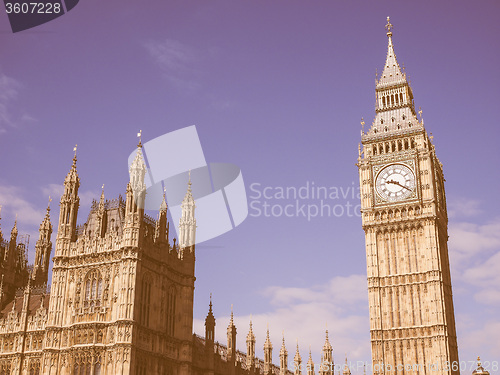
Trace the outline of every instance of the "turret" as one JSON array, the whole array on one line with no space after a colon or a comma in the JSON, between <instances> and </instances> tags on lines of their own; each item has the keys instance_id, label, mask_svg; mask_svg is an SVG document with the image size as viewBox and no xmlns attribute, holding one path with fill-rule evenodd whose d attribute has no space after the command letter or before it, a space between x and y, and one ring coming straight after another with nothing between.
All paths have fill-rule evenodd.
<instances>
[{"instance_id":1,"label":"turret","mask_svg":"<svg viewBox=\"0 0 500 375\"><path fill-rule=\"evenodd\" d=\"M214 349L215 327L216 323L215 318L213 314L212 307L212 296L210 295L209 311L205 320L205 352L207 363L207 369L213 372L214 366Z\"/></svg>"},{"instance_id":2,"label":"turret","mask_svg":"<svg viewBox=\"0 0 500 375\"><path fill-rule=\"evenodd\" d=\"M272 348L273 350L272 344L270 340L269 333L269 329L268 327L267 332L266 340L264 344L264 374L270 375L272 370L271 365L272 367Z\"/></svg>"},{"instance_id":3,"label":"turret","mask_svg":"<svg viewBox=\"0 0 500 375\"><path fill-rule=\"evenodd\" d=\"M61 197L60 204L59 227L57 237L63 239L72 241L76 241L76 225L79 206L79 201L78 190L80 186L80 180L77 172L76 163L77 159L76 152L76 145L73 152L75 152L71 168L64 181L64 192ZM60 251L56 248L56 252Z\"/></svg>"},{"instance_id":4,"label":"turret","mask_svg":"<svg viewBox=\"0 0 500 375\"><path fill-rule=\"evenodd\" d=\"M8 249L5 254L5 258L4 261L8 268L12 269L15 267L17 258L18 258L17 249L17 238L18 234L17 223L17 215L15 221L15 222L13 227L11 231L9 245L8 244Z\"/></svg>"},{"instance_id":5,"label":"turret","mask_svg":"<svg viewBox=\"0 0 500 375\"><path fill-rule=\"evenodd\" d=\"M189 178L187 191L185 196L181 205L181 217L179 223L179 241L180 255L182 258L187 250L190 254L194 254L195 238L196 229L195 208L195 202L192 193L191 184L192 186L190 173L189 171Z\"/></svg>"},{"instance_id":6,"label":"turret","mask_svg":"<svg viewBox=\"0 0 500 375\"><path fill-rule=\"evenodd\" d=\"M107 228L107 215L105 198L104 193L104 185L102 185L102 190L98 206L97 214L96 219L97 219L96 236L102 238L105 236Z\"/></svg>"},{"instance_id":7,"label":"turret","mask_svg":"<svg viewBox=\"0 0 500 375\"><path fill-rule=\"evenodd\" d=\"M314 368L314 363L312 359L311 348L309 351L309 358L307 364L307 375L315 375Z\"/></svg>"},{"instance_id":8,"label":"turret","mask_svg":"<svg viewBox=\"0 0 500 375\"><path fill-rule=\"evenodd\" d=\"M332 346L329 341L328 332L328 330L326 330L326 334L325 343L322 350L321 363L319 374L322 375L333 375L334 363L333 361Z\"/></svg>"},{"instance_id":9,"label":"turret","mask_svg":"<svg viewBox=\"0 0 500 375\"><path fill-rule=\"evenodd\" d=\"M252 329L252 320L250 320L249 331L246 339L247 349L247 356L246 361L248 370L252 370L255 366L255 345L256 341L255 336Z\"/></svg>"},{"instance_id":10,"label":"turret","mask_svg":"<svg viewBox=\"0 0 500 375\"><path fill-rule=\"evenodd\" d=\"M136 155L130 167L129 172L130 179L127 185L126 196L125 222L124 229L125 245L128 246L139 247L142 237L142 221L144 213L144 203L146 192L146 187L144 180L146 169L143 158L142 151L142 144L140 140L139 142Z\"/></svg>"},{"instance_id":11,"label":"turret","mask_svg":"<svg viewBox=\"0 0 500 375\"><path fill-rule=\"evenodd\" d=\"M423 121L418 121L414 104L413 93L408 81L406 74L401 68L396 58L392 37L392 31L393 27L388 16L386 25L388 41L387 54L384 68L381 75L376 80L376 116L371 127L366 134L362 131L363 135L390 134L405 131L423 128ZM362 124L364 127L364 120Z\"/></svg>"},{"instance_id":12,"label":"turret","mask_svg":"<svg viewBox=\"0 0 500 375\"><path fill-rule=\"evenodd\" d=\"M302 373L302 361L299 350L298 340L297 339L296 353L294 357L294 374L297 375L301 375Z\"/></svg>"},{"instance_id":13,"label":"turret","mask_svg":"<svg viewBox=\"0 0 500 375\"><path fill-rule=\"evenodd\" d=\"M140 140L137 149L136 155L131 165L129 170L130 182L130 187L131 187L134 199L134 204L129 211L132 212L138 212L144 210L144 203L146 191L146 186L144 180L146 172L146 168L143 157L142 152L142 144Z\"/></svg>"},{"instance_id":14,"label":"turret","mask_svg":"<svg viewBox=\"0 0 500 375\"><path fill-rule=\"evenodd\" d=\"M227 328L227 362L234 366L236 365L236 335L237 331L235 325L234 326L233 313L233 308L231 305L231 313L230 320L229 324Z\"/></svg>"},{"instance_id":15,"label":"turret","mask_svg":"<svg viewBox=\"0 0 500 375\"><path fill-rule=\"evenodd\" d=\"M288 361L288 353L285 344L284 332L283 331L282 344L280 351L280 375L284 375L287 373L288 367L287 369Z\"/></svg>"},{"instance_id":16,"label":"turret","mask_svg":"<svg viewBox=\"0 0 500 375\"><path fill-rule=\"evenodd\" d=\"M343 371L343 375L351 375L351 373L350 369L348 365L347 356L345 358L345 363Z\"/></svg>"},{"instance_id":17,"label":"turret","mask_svg":"<svg viewBox=\"0 0 500 375\"><path fill-rule=\"evenodd\" d=\"M36 243L35 248L35 258L32 276L34 286L46 284L48 279L48 272L52 246L51 238L52 230L52 226L50 220L50 196L49 198L49 203L46 210L46 214L39 228L39 238Z\"/></svg>"},{"instance_id":18,"label":"turret","mask_svg":"<svg viewBox=\"0 0 500 375\"><path fill-rule=\"evenodd\" d=\"M155 241L159 243L168 243L168 237L169 227L167 219L167 205L164 191L163 198L158 215L158 219L156 223L155 232Z\"/></svg>"}]
</instances>

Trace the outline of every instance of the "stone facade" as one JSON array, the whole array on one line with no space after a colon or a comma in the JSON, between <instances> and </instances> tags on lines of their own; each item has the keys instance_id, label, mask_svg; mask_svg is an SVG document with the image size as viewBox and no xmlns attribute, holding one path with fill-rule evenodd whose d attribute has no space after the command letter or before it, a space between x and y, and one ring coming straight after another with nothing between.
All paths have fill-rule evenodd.
<instances>
[{"instance_id":1,"label":"stone facade","mask_svg":"<svg viewBox=\"0 0 500 375\"><path fill-rule=\"evenodd\" d=\"M438 375L459 373L451 370L451 364L458 359L458 353L447 242L448 238L448 222L442 165L437 157L434 145L424 126L423 118L418 119L415 109L412 90L396 59L392 38L392 24L387 20L388 51L384 69L376 85L376 115L371 127L367 132L362 131L362 140L358 160L362 214L362 223L365 233L372 356L374 374L413 374L430 373Z\"/></svg>"},{"instance_id":2,"label":"stone facade","mask_svg":"<svg viewBox=\"0 0 500 375\"><path fill-rule=\"evenodd\" d=\"M315 367L310 353L306 364L299 355L298 344L293 360L289 358L284 337L279 353L279 366L273 365L273 348L268 331L264 344L264 360L256 358L256 342L251 323L246 338L246 354L236 349L237 330L231 317L227 330L227 346L215 341L216 320L213 314L211 299L205 323L205 338L192 333L193 313L196 219L190 180L183 203L178 244L170 242L166 200L161 203L156 221L144 213L146 169L140 142L132 165L125 198L106 200L103 191L99 200L93 202L88 218L83 225L77 226L80 182L76 165L76 149L71 168L64 182L53 262L52 288L47 288L48 268L52 247L51 236L50 207L40 227L34 266L27 266L26 243L18 241L17 220L7 243L0 232L0 374L59 374L90 375L113 374L224 375L315 375L334 375L333 349L327 331L319 365ZM376 87L376 117L370 129L362 134L358 162L361 191L362 220L366 241L368 287L373 368L375 374L456 374L444 368L447 362L458 361L458 355L447 245L447 215L443 171L421 117L417 118L411 88L397 62L392 41L392 24L387 23L389 43L386 64ZM424 366L425 371L415 367L401 371L397 365ZM351 375L347 360L342 374ZM479 364L475 374L487 374ZM428 365L438 365L429 373Z\"/></svg>"}]
</instances>

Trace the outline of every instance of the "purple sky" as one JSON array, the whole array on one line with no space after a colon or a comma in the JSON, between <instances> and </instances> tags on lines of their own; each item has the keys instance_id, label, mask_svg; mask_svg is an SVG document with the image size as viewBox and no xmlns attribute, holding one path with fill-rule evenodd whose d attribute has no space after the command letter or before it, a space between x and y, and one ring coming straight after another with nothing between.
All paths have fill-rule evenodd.
<instances>
[{"instance_id":1,"label":"purple sky","mask_svg":"<svg viewBox=\"0 0 500 375\"><path fill-rule=\"evenodd\" d=\"M466 374L471 372L469 363L479 355L488 361L500 361L500 291L500 223L498 126L500 5L494 1L385 2L363 1L158 1L104 1L82 0L71 12L47 24L13 35L2 7L0 18L0 179L1 228L7 237L18 213L20 233L31 234L31 252L49 196L53 196L52 224L56 224L61 185L71 165L72 149L78 143L78 169L81 180L80 224L86 219L91 200L98 197L103 183L107 199L123 194L128 179L127 158L137 143L136 134L142 128L144 141L195 123L208 162L229 162L241 167L250 202L259 207L265 202L276 207L296 203L293 199L255 198L265 187L299 188L308 184L341 190L349 196L324 201L336 208L337 217L257 217L255 209L237 229L197 247L195 306L195 332L202 334L210 291L213 295L218 339L224 342L230 307L233 303L240 350L245 351L244 341L251 313L260 356L269 321L276 364L283 329L290 354L298 337L303 359L310 345L317 363L327 323L336 361L343 362L345 352L351 361L370 361L369 329L364 237L359 216L347 214L347 207L360 204L356 196L358 183L356 163L362 116L369 127L374 117L375 69L381 72L386 57L387 39L384 28L387 15L392 19L396 55L410 77L417 107L421 106L427 130L433 133L438 156L444 165L450 221L450 254L460 359L467 362ZM312 198L298 203L319 205L321 200Z\"/></svg>"}]
</instances>

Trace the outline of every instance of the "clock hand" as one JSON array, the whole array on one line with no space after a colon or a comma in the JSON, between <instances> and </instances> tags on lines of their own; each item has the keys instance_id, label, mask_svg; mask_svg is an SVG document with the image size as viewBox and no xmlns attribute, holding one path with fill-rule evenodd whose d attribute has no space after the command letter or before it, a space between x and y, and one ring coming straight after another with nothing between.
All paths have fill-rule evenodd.
<instances>
[{"instance_id":1,"label":"clock hand","mask_svg":"<svg viewBox=\"0 0 500 375\"><path fill-rule=\"evenodd\" d=\"M403 185L397 181L393 180L388 180L387 183L391 183L397 185L410 191L412 190L410 189L404 185Z\"/></svg>"}]
</instances>

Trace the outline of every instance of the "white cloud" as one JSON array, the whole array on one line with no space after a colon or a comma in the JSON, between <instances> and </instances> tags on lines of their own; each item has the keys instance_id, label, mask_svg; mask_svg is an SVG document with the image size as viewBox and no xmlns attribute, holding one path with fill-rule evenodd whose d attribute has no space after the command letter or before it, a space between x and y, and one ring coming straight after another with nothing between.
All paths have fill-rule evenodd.
<instances>
[{"instance_id":1,"label":"white cloud","mask_svg":"<svg viewBox=\"0 0 500 375\"><path fill-rule=\"evenodd\" d=\"M36 208L34 205L23 197L23 190L14 186L0 186L0 203L2 206L2 217L18 215L19 221L25 225L38 226L41 222L45 214L45 210Z\"/></svg>"},{"instance_id":2,"label":"white cloud","mask_svg":"<svg viewBox=\"0 0 500 375\"><path fill-rule=\"evenodd\" d=\"M460 361L466 361L469 367L469 362L475 361L479 354L484 365L487 361L489 365L487 369L492 375L499 373L500 357L499 359L500 347L500 323L497 316L492 319L481 319L478 313L474 319L476 328L465 331L458 332L458 338ZM496 361L496 371L492 371L492 361ZM471 374L470 368L467 368L468 371L461 372Z\"/></svg>"},{"instance_id":3,"label":"white cloud","mask_svg":"<svg viewBox=\"0 0 500 375\"><path fill-rule=\"evenodd\" d=\"M482 213L482 209L480 208L481 202L475 199L459 198L449 199L448 206L448 214L449 218L455 218L453 219L468 217L476 216Z\"/></svg>"},{"instance_id":4,"label":"white cloud","mask_svg":"<svg viewBox=\"0 0 500 375\"><path fill-rule=\"evenodd\" d=\"M496 219L486 224L477 224L466 222L451 222L449 228L450 242L449 240L450 258L452 265L461 270L464 267L468 267L475 264L478 256L481 257L481 254L487 254L494 250L500 250L500 219Z\"/></svg>"},{"instance_id":5,"label":"white cloud","mask_svg":"<svg viewBox=\"0 0 500 375\"><path fill-rule=\"evenodd\" d=\"M325 284L304 288L274 286L266 288L262 293L274 308L270 311L252 316L253 330L256 337L256 345L257 353L262 359L262 348L265 340L266 328L269 323L270 335L274 348L273 360L276 364L281 343L283 330L289 357L293 358L295 351L297 337L301 355L303 359L308 357L309 346L311 346L314 362L319 364L321 349L325 341L325 330L328 323L330 342L334 349L334 355L336 363L344 363L344 353L347 353L349 360L356 361L370 361L370 347L366 276L362 275L352 275L345 277L337 276ZM250 316L240 316L236 315L234 320L238 330L237 345L239 350L246 352L246 336L248 332ZM226 327L229 321L229 316L217 317L218 325L216 331L216 337L221 343L226 344ZM195 323L195 332L204 335L204 322L198 319Z\"/></svg>"},{"instance_id":6,"label":"white cloud","mask_svg":"<svg viewBox=\"0 0 500 375\"><path fill-rule=\"evenodd\" d=\"M64 186L61 184L48 184L48 185L41 187L42 192L44 196L49 196L54 200L58 200L62 195L64 191Z\"/></svg>"},{"instance_id":7,"label":"white cloud","mask_svg":"<svg viewBox=\"0 0 500 375\"><path fill-rule=\"evenodd\" d=\"M143 44L150 55L163 72L165 78L178 88L189 93L196 90L201 86L193 77L199 76L198 70L193 66L197 59L195 51L190 47L178 41L170 39L167 39L162 42L150 41Z\"/></svg>"},{"instance_id":8,"label":"white cloud","mask_svg":"<svg viewBox=\"0 0 500 375\"><path fill-rule=\"evenodd\" d=\"M475 301L484 305L490 305L500 307L500 291L497 289L500 284L500 219L496 219L484 224L476 224L465 222L450 223L450 241L449 245L450 253L450 261L452 268L452 276L454 284L454 290L459 292L463 296L472 293Z\"/></svg>"},{"instance_id":9,"label":"white cloud","mask_svg":"<svg viewBox=\"0 0 500 375\"><path fill-rule=\"evenodd\" d=\"M27 113L18 114L19 111L15 111L13 103L17 98L22 87L22 85L16 80L0 72L0 134L6 132L8 128L16 127L19 123L32 122L37 120Z\"/></svg>"}]
</instances>

